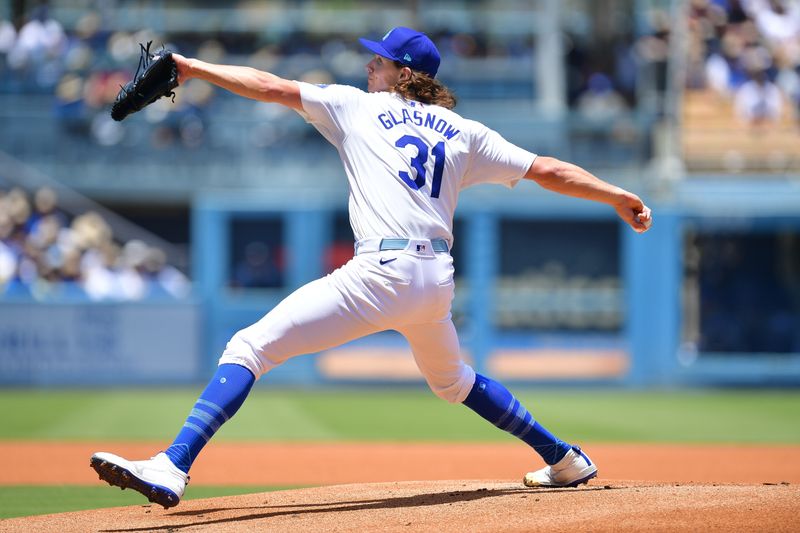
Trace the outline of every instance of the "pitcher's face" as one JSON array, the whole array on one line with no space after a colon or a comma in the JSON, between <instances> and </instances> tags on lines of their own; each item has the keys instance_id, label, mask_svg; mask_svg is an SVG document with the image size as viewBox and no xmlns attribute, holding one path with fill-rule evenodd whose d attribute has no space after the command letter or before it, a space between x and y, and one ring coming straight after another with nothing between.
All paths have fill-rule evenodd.
<instances>
[{"instance_id":1,"label":"pitcher's face","mask_svg":"<svg viewBox=\"0 0 800 533\"><path fill-rule=\"evenodd\" d=\"M373 92L390 91L400 80L403 68L397 67L392 60L376 54L366 66L366 70L368 75L368 92Z\"/></svg>"}]
</instances>

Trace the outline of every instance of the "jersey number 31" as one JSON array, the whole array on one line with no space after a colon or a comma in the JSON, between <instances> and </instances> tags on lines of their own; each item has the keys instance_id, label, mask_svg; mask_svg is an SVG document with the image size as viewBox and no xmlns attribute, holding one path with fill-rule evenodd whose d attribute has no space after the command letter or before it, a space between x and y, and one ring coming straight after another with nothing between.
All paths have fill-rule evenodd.
<instances>
[{"instance_id":1,"label":"jersey number 31","mask_svg":"<svg viewBox=\"0 0 800 533\"><path fill-rule=\"evenodd\" d=\"M418 137L410 135L404 135L395 142L395 146L402 149L410 144L415 146L418 150L417 155L410 160L411 165L416 171L416 179L412 179L408 172L404 170L399 171L400 178L410 187L415 190L418 190L426 184L426 170L425 165L427 162L429 154L429 147L423 140ZM434 169L431 187L431 197L438 198L440 193L441 183L445 161L445 145L443 140L435 145L431 151L434 159Z\"/></svg>"}]
</instances>

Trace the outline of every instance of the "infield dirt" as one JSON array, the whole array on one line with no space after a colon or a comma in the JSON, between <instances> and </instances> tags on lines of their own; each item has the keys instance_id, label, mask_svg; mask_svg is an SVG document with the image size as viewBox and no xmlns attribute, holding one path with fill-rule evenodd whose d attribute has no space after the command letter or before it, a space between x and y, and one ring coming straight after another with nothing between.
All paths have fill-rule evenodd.
<instances>
[{"instance_id":1,"label":"infield dirt","mask_svg":"<svg viewBox=\"0 0 800 533\"><path fill-rule=\"evenodd\" d=\"M515 443L501 444L336 443L332 444L234 444L221 442L207 448L192 470L192 484L312 484L320 487L181 502L179 506L167 511L153 504L0 520L0 531L209 531L359 531L446 531L800 531L800 446L586 445L587 450L599 466L600 478L579 489L528 489L518 481L526 470L542 466L525 447ZM105 450L134 458L148 457L160 448L155 444L89 443L17 443L0 443L1 458L0 485L100 483L87 463L92 451Z\"/></svg>"}]
</instances>

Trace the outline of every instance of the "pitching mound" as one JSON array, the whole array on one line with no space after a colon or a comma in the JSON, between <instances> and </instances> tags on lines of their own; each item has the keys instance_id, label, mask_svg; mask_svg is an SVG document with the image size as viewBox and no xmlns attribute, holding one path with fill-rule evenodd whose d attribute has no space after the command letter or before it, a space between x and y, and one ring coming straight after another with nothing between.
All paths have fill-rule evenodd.
<instances>
[{"instance_id":1,"label":"pitching mound","mask_svg":"<svg viewBox=\"0 0 800 533\"><path fill-rule=\"evenodd\" d=\"M549 532L602 531L772 531L797 531L800 491L799 485L666 484L631 481L596 482L577 489L527 489L517 482L485 481L428 481L340 485L229 497L187 501L170 510L147 505L11 519L0 523L0 530L11 532L66 532L204 531L208 532L277 531L327 532L420 531L454 532L477 531L545 531Z\"/></svg>"}]
</instances>

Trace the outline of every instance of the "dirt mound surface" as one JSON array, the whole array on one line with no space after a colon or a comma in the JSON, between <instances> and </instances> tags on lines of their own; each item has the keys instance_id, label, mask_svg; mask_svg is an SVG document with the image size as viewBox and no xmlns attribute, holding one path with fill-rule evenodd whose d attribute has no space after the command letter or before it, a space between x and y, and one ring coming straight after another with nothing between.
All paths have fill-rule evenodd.
<instances>
[{"instance_id":1,"label":"dirt mound surface","mask_svg":"<svg viewBox=\"0 0 800 533\"><path fill-rule=\"evenodd\" d=\"M411 481L405 482L339 485L220 498L186 501L169 510L149 505L45 515L0 521L0 530L10 532L99 532L176 531L231 532L254 531L351 532L399 532L422 531L453 532L493 532L658 531L799 531L800 486L789 484L755 485L659 483L635 481L602 481L575 489L528 489L518 482L496 481Z\"/></svg>"},{"instance_id":2,"label":"dirt mound surface","mask_svg":"<svg viewBox=\"0 0 800 533\"><path fill-rule=\"evenodd\" d=\"M355 483L459 479L500 479L521 480L526 471L541 468L544 464L529 448L516 442L495 443L251 443L217 442L205 449L192 468L192 482L187 490L200 485L257 485L312 486ZM789 482L800 484L800 446L759 446L655 444L604 444L594 443L584 448L598 466L601 479L632 479L657 482L732 483L752 484ZM144 459L165 448L165 443L0 442L0 486L55 484L98 485L97 475L89 466L89 457L96 451L108 451L130 459Z\"/></svg>"}]
</instances>

